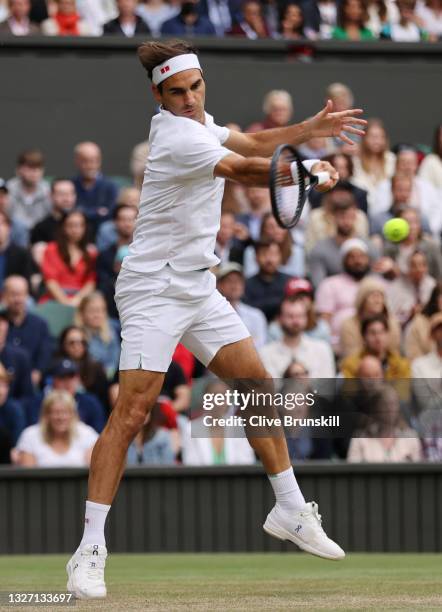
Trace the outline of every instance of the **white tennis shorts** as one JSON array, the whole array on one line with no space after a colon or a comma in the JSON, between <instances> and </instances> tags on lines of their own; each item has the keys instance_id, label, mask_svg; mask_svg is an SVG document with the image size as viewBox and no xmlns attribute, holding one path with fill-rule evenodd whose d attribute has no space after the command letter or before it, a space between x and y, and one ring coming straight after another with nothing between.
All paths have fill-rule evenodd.
<instances>
[{"instance_id":1,"label":"white tennis shorts","mask_svg":"<svg viewBox=\"0 0 442 612\"><path fill-rule=\"evenodd\" d=\"M250 337L249 332L229 302L218 292L214 275L208 270L185 272L178 272L167 266L160 271L151 273L141 273L121 269L116 283L115 300L120 315L122 341L120 363L120 370L139 369L163 372L167 371L177 344L181 341L206 367L223 346Z\"/></svg>"}]
</instances>

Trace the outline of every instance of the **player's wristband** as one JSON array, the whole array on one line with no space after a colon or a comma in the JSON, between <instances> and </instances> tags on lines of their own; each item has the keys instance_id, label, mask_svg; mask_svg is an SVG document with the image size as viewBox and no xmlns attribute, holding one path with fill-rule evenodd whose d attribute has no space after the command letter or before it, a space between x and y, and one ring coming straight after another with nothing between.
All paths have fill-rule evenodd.
<instances>
[{"instance_id":1,"label":"player's wristband","mask_svg":"<svg viewBox=\"0 0 442 612\"><path fill-rule=\"evenodd\" d=\"M320 162L320 159L310 159L308 160L304 160L302 163L302 164L307 171L311 173L312 169L312 168L316 163Z\"/></svg>"},{"instance_id":2,"label":"player's wristband","mask_svg":"<svg viewBox=\"0 0 442 612\"><path fill-rule=\"evenodd\" d=\"M290 169L292 177L293 182L295 185L298 184L298 179L299 181L298 175L297 162L295 161L290 164ZM302 162L302 164L307 171L307 172L311 172L312 166L321 160L318 159L313 159L309 160L306 160Z\"/></svg>"}]
</instances>

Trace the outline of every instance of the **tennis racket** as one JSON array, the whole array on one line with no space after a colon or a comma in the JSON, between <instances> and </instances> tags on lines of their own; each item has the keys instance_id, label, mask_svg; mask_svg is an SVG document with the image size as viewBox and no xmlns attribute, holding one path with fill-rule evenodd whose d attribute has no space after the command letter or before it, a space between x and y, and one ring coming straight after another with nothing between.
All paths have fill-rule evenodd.
<instances>
[{"instance_id":1,"label":"tennis racket","mask_svg":"<svg viewBox=\"0 0 442 612\"><path fill-rule=\"evenodd\" d=\"M272 210L277 222L282 228L289 229L294 227L299 221L305 203L311 190L317 185L325 184L330 178L329 172L323 172L313 175L305 168L296 151L292 146L283 144L279 146L275 151L272 158L270 172L270 189Z\"/></svg>"}]
</instances>

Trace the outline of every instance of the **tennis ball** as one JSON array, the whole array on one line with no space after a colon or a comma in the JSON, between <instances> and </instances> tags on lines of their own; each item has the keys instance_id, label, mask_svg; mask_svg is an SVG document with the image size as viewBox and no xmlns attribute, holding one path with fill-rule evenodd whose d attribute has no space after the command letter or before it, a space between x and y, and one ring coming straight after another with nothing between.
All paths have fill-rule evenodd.
<instances>
[{"instance_id":1,"label":"tennis ball","mask_svg":"<svg viewBox=\"0 0 442 612\"><path fill-rule=\"evenodd\" d=\"M408 236L410 228L408 223L405 219L399 218L393 218L386 222L383 227L383 231L384 237L388 240L392 242L399 242L403 240Z\"/></svg>"}]
</instances>

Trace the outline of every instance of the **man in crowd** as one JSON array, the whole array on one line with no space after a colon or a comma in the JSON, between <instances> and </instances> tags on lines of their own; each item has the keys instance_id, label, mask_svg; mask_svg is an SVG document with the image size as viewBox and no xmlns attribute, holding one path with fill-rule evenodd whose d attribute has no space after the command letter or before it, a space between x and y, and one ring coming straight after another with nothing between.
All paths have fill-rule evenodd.
<instances>
[{"instance_id":1,"label":"man in crowd","mask_svg":"<svg viewBox=\"0 0 442 612\"><path fill-rule=\"evenodd\" d=\"M245 283L242 266L236 263L229 262L222 265L216 272L217 280L217 287L220 292L229 302L237 312L249 331L254 341L257 348L263 347L267 340L267 322L261 310L248 305L241 301L244 294L245 287Z\"/></svg>"},{"instance_id":2,"label":"man in crowd","mask_svg":"<svg viewBox=\"0 0 442 612\"><path fill-rule=\"evenodd\" d=\"M51 209L48 214L39 222L34 226L31 232L31 244L42 243L47 243L55 240L58 227L63 215L73 209L76 204L76 193L74 184L71 180L63 178L57 178L52 181L51 188Z\"/></svg>"},{"instance_id":3,"label":"man in crowd","mask_svg":"<svg viewBox=\"0 0 442 612\"><path fill-rule=\"evenodd\" d=\"M77 204L85 214L91 223L93 230L96 230L101 222L109 218L115 205L118 193L118 189L114 182L104 176L101 171L102 163L102 154L98 145L92 142L82 142L77 145L74 150L74 160L78 173L73 180L77 194Z\"/></svg>"},{"instance_id":4,"label":"man in crowd","mask_svg":"<svg viewBox=\"0 0 442 612\"><path fill-rule=\"evenodd\" d=\"M11 236L11 221L6 213L0 211L0 289L6 278L12 275L16 275L23 276L30 285L31 277L34 267L31 257L27 249L12 243Z\"/></svg>"},{"instance_id":5,"label":"man in crowd","mask_svg":"<svg viewBox=\"0 0 442 612\"><path fill-rule=\"evenodd\" d=\"M357 225L358 215L364 215L358 209L354 197L350 191L341 186L330 192L328 204L331 208L335 231L334 235L318 241L308 256L309 275L315 288L319 286L320 282L325 278L342 272L342 266L341 247L346 240L355 237L363 239L367 237L367 231L359 233ZM364 240L371 257L375 260L377 254L368 242Z\"/></svg>"},{"instance_id":6,"label":"man in crowd","mask_svg":"<svg viewBox=\"0 0 442 612\"><path fill-rule=\"evenodd\" d=\"M28 312L27 307L29 296L28 285L25 279L20 276L13 275L6 279L3 289L3 301L5 308L5 313L9 322L9 329L7 339L8 344L24 350L27 354L31 363L32 371L32 381L35 386L39 385L48 365L52 349L48 326L45 320L35 314Z\"/></svg>"},{"instance_id":7,"label":"man in crowd","mask_svg":"<svg viewBox=\"0 0 442 612\"><path fill-rule=\"evenodd\" d=\"M269 322L277 315L283 297L286 284L290 277L286 274L278 270L281 264L281 253L279 245L275 242L269 241L262 241L255 244L256 259L259 269L257 274L246 280L244 302L249 305L259 309L263 312Z\"/></svg>"},{"instance_id":8,"label":"man in crowd","mask_svg":"<svg viewBox=\"0 0 442 612\"><path fill-rule=\"evenodd\" d=\"M11 218L10 213L10 205L9 190L6 181L2 178L0 178L0 211L6 214L11 220L11 228L10 239L12 243L22 247L27 247L29 240L29 232L26 226L20 221Z\"/></svg>"},{"instance_id":9,"label":"man in crowd","mask_svg":"<svg viewBox=\"0 0 442 612\"><path fill-rule=\"evenodd\" d=\"M113 318L118 318L114 297L116 279L121 266L121 263L128 246L132 240L135 222L138 212L137 208L123 204L117 206L113 214L115 227L117 235L117 241L112 245L98 255L97 262L97 274L98 278L97 287L105 296L109 314Z\"/></svg>"},{"instance_id":10,"label":"man in crowd","mask_svg":"<svg viewBox=\"0 0 442 612\"><path fill-rule=\"evenodd\" d=\"M326 278L320 283L316 295L316 312L330 324L332 335L332 345L336 351L339 347L339 335L342 322L347 318L354 315L356 296L361 280L370 273L370 263L369 250L365 242L357 238L350 238L341 245L341 253L343 272Z\"/></svg>"},{"instance_id":11,"label":"man in crowd","mask_svg":"<svg viewBox=\"0 0 442 612\"><path fill-rule=\"evenodd\" d=\"M31 4L30 0L8 0L9 14L9 18L0 24L0 35L9 34L16 36L21 36L34 35L39 33L39 29L37 25L31 22L29 17L31 9Z\"/></svg>"},{"instance_id":12,"label":"man in crowd","mask_svg":"<svg viewBox=\"0 0 442 612\"><path fill-rule=\"evenodd\" d=\"M321 202L321 206L311 211L308 218L305 235L305 248L308 253L314 248L319 241L336 236L336 226L335 209L356 202L350 184L345 181L341 181L337 184L336 188L325 194ZM354 235L364 238L368 238L369 230L367 216L361 210L357 209L355 214L354 229Z\"/></svg>"},{"instance_id":13,"label":"man in crowd","mask_svg":"<svg viewBox=\"0 0 442 612\"><path fill-rule=\"evenodd\" d=\"M293 103L291 95L286 90L272 90L265 95L263 103L263 112L265 116L263 120L258 122L253 123L247 128L246 132L251 133L263 130L287 126L290 122L293 116Z\"/></svg>"},{"instance_id":14,"label":"man in crowd","mask_svg":"<svg viewBox=\"0 0 442 612\"><path fill-rule=\"evenodd\" d=\"M9 328L9 322L6 313L0 311L0 363L2 363L10 377L10 397L20 400L33 395L33 388L31 376L31 363L27 353L22 349L14 346L7 343Z\"/></svg>"},{"instance_id":15,"label":"man in crowd","mask_svg":"<svg viewBox=\"0 0 442 612\"><path fill-rule=\"evenodd\" d=\"M0 430L6 430L12 445L15 445L22 431L26 426L24 410L20 402L9 397L10 383L10 376L3 365L0 362ZM2 443L1 434L0 435L0 444Z\"/></svg>"},{"instance_id":16,"label":"man in crowd","mask_svg":"<svg viewBox=\"0 0 442 612\"><path fill-rule=\"evenodd\" d=\"M265 213L271 211L270 194L269 189L264 187L246 187L244 193L247 201L249 212L241 214L237 216L237 221L246 226L251 239L256 241L259 240L262 220Z\"/></svg>"},{"instance_id":17,"label":"man in crowd","mask_svg":"<svg viewBox=\"0 0 442 612\"><path fill-rule=\"evenodd\" d=\"M44 173L44 159L42 153L38 150L26 150L18 156L16 168L16 177L9 180L7 184L10 197L10 209L12 218L21 222L26 228L30 229L37 223L47 215L50 209L50 191L48 183L43 179Z\"/></svg>"},{"instance_id":18,"label":"man in crowd","mask_svg":"<svg viewBox=\"0 0 442 612\"><path fill-rule=\"evenodd\" d=\"M307 305L302 297L284 298L280 306L279 322L284 335L282 339L265 345L260 351L260 355L267 370L273 378L282 378L287 369L294 360L303 364L307 371L310 379L331 378L335 377L335 369L333 353L329 345L324 341L310 338L304 333L307 327L308 319Z\"/></svg>"},{"instance_id":19,"label":"man in crowd","mask_svg":"<svg viewBox=\"0 0 442 612\"><path fill-rule=\"evenodd\" d=\"M151 33L148 26L141 17L136 14L136 9L138 4L137 0L116 0L118 12L118 16L114 19L103 25L103 35L121 35L127 37L132 37L139 34L150 35Z\"/></svg>"},{"instance_id":20,"label":"man in crowd","mask_svg":"<svg viewBox=\"0 0 442 612\"><path fill-rule=\"evenodd\" d=\"M188 36L201 35L212 36L216 34L215 29L208 17L200 14L197 0L185 1L181 4L181 9L180 14L166 21L161 28L161 34L171 36Z\"/></svg>"}]
</instances>

